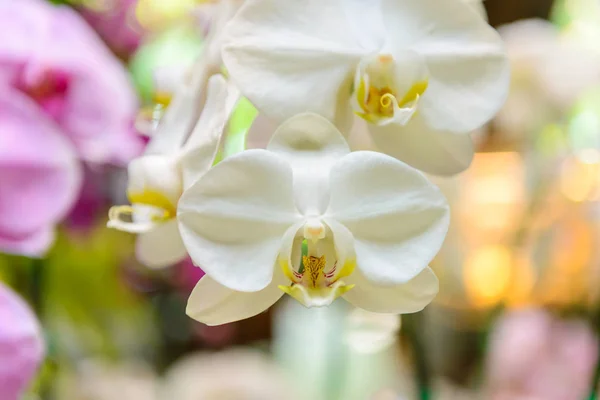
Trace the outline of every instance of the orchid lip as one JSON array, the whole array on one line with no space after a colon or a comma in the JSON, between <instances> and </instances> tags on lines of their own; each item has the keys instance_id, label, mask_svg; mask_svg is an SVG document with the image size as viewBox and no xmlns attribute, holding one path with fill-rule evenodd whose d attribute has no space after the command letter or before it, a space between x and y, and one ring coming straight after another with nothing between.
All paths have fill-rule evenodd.
<instances>
[{"instance_id":1,"label":"orchid lip","mask_svg":"<svg viewBox=\"0 0 600 400\"><path fill-rule=\"evenodd\" d=\"M340 270L336 259L331 268L327 269L328 260L326 255L321 253L319 249L319 241L326 238L326 227L318 218L312 218L307 220L303 228L303 232L306 246L307 254L302 255L302 261L298 269L291 267L287 259L283 257L280 258L280 265L285 275L291 282L290 286L278 285L279 289L286 293L307 307L319 307L329 305L336 299L352 289L355 285L349 285L340 279L353 273L355 262L348 259Z\"/></svg>"},{"instance_id":2,"label":"orchid lip","mask_svg":"<svg viewBox=\"0 0 600 400\"><path fill-rule=\"evenodd\" d=\"M365 58L359 64L356 71L353 99L354 113L368 122L381 126L393 123L404 125L409 122L417 110L420 99L427 89L428 83L426 68L420 59L413 59L412 53L407 53L407 60L396 60L392 55L382 54ZM404 69L408 71L409 78L402 76Z\"/></svg>"},{"instance_id":3,"label":"orchid lip","mask_svg":"<svg viewBox=\"0 0 600 400\"><path fill-rule=\"evenodd\" d=\"M176 214L176 209L166 197L159 192L146 190L142 192L130 192L128 195L132 205L114 206L109 211L109 219L107 227L132 233L142 233L150 231L157 226L174 218Z\"/></svg>"}]
</instances>

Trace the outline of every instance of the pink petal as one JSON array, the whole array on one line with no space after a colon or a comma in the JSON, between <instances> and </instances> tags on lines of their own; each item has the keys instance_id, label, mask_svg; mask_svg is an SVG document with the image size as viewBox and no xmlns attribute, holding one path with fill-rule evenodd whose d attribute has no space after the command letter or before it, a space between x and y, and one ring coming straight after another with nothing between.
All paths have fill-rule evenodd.
<instances>
[{"instance_id":1,"label":"pink petal","mask_svg":"<svg viewBox=\"0 0 600 400\"><path fill-rule=\"evenodd\" d=\"M44 356L44 345L40 328L35 316L26 303L7 287L0 283L0 400L14 400L19 398L31 381Z\"/></svg>"},{"instance_id":2,"label":"pink petal","mask_svg":"<svg viewBox=\"0 0 600 400\"><path fill-rule=\"evenodd\" d=\"M80 156L88 162L124 164L143 150L143 142L133 128L133 122L138 108L136 95L125 68L112 54L96 34L76 12L65 6L52 6L41 0L26 0L15 2L0 2L0 15L3 19L0 25L0 36L12 39L0 42L0 69L14 70L15 66L20 66L26 76L40 76L57 74L68 78L68 89L64 95L64 104L57 108L56 100L41 105L51 115L74 144ZM11 74L0 73L0 79L8 79Z\"/></svg>"},{"instance_id":3,"label":"pink petal","mask_svg":"<svg viewBox=\"0 0 600 400\"><path fill-rule=\"evenodd\" d=\"M0 87L0 177L0 251L23 254L41 254L49 245L47 232L67 214L77 198L81 183L81 170L72 146L57 127L43 115L32 101L14 90Z\"/></svg>"}]
</instances>

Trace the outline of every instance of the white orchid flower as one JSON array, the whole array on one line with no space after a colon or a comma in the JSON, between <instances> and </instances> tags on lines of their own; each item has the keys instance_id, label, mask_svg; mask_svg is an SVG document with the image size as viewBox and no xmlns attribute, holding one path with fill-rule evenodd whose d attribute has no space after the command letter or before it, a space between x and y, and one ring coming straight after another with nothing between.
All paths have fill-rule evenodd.
<instances>
[{"instance_id":1,"label":"white orchid flower","mask_svg":"<svg viewBox=\"0 0 600 400\"><path fill-rule=\"evenodd\" d=\"M438 281L428 264L440 248L448 228L449 214L445 197L420 172L389 156L373 152L351 152L339 130L325 118L314 114L303 114L292 118L278 128L266 150L248 150L228 158L215 166L186 191L181 198L178 210L179 227L185 245L195 264L201 266L207 275L200 280L189 299L187 313L194 318L209 325L222 324L256 315L273 305L285 292L306 306L324 306L341 296L357 307L379 313L407 313L421 310L437 293Z\"/></svg>"},{"instance_id":2,"label":"white orchid flower","mask_svg":"<svg viewBox=\"0 0 600 400\"><path fill-rule=\"evenodd\" d=\"M503 140L518 145L529 144L545 125L561 121L590 87L594 87L600 83L600 54L589 49L582 42L560 32L558 28L550 22L539 19L525 19L502 26L498 29L506 45L512 71L511 91L505 104L496 117L495 122Z\"/></svg>"},{"instance_id":3,"label":"white orchid flower","mask_svg":"<svg viewBox=\"0 0 600 400\"><path fill-rule=\"evenodd\" d=\"M316 112L335 122L342 132L349 132L355 114L368 122L368 128L379 150L428 173L445 175L457 173L468 167L473 156L473 146L468 133L486 123L500 109L508 90L509 71L505 53L499 36L471 6L462 0L247 0L227 26L223 46L223 60L233 80L244 94L266 116L279 122L299 113Z\"/></svg>"},{"instance_id":4,"label":"white orchid flower","mask_svg":"<svg viewBox=\"0 0 600 400\"><path fill-rule=\"evenodd\" d=\"M203 108L206 100L206 88L209 78L221 72L223 62L221 57L222 37L224 28L240 6L240 0L221 0L217 3L210 2L195 6L192 12L205 21L204 25L207 25L207 34L204 40L202 53L193 64L177 62L160 66L154 71L155 97L156 106L141 115L136 122L136 128L151 138L156 133L154 128L168 104L170 108L175 108L180 111L176 113L165 114L165 118L178 120L182 129L186 130L189 136Z\"/></svg>"},{"instance_id":5,"label":"white orchid flower","mask_svg":"<svg viewBox=\"0 0 600 400\"><path fill-rule=\"evenodd\" d=\"M486 9L483 3L485 1L483 0L463 0L464 2L476 10L480 15L480 16L486 20L488 18Z\"/></svg>"},{"instance_id":6,"label":"white orchid flower","mask_svg":"<svg viewBox=\"0 0 600 400\"><path fill-rule=\"evenodd\" d=\"M208 82L206 105L188 138L188 127L195 114L190 106L197 93L189 89L181 94L169 108L147 148L145 155L132 161L128 169L129 181L127 194L132 206L118 206L110 208L108 227L139 234L136 246L138 260L147 266L156 268L168 266L184 258L187 252L180 237L176 219L177 204L185 188L193 183L213 165L219 148L224 129L239 97L239 91L221 75L213 75Z\"/></svg>"}]
</instances>

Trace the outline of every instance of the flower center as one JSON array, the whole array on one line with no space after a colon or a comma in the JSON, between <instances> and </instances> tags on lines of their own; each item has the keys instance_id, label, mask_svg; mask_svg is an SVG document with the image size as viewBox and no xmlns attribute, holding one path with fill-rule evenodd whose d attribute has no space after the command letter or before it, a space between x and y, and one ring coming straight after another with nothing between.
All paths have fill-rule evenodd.
<instances>
[{"instance_id":1,"label":"flower center","mask_svg":"<svg viewBox=\"0 0 600 400\"><path fill-rule=\"evenodd\" d=\"M292 281L290 286L279 286L280 289L307 307L319 307L329 305L336 299L354 287L354 285L347 285L340 279L351 274L355 264L354 260L346 260L342 268L338 269L338 264L333 242L327 238L326 228L319 220L308 220L303 229L302 255L300 264L297 269L289 265L288 255L280 255L280 264L285 274Z\"/></svg>"},{"instance_id":2,"label":"flower center","mask_svg":"<svg viewBox=\"0 0 600 400\"><path fill-rule=\"evenodd\" d=\"M142 157L131 162L129 168L129 187L127 193L131 205L117 206L110 208L108 226L117 229L133 233L144 233L163 223L176 217L177 202L183 191L179 169L170 158L156 155Z\"/></svg>"},{"instance_id":3,"label":"flower center","mask_svg":"<svg viewBox=\"0 0 600 400\"><path fill-rule=\"evenodd\" d=\"M399 62L388 54L383 54L361 60L356 72L353 99L355 114L371 123L382 125L393 123L404 125L411 119L417 109L420 97L424 94L428 85L426 66L414 52L407 52Z\"/></svg>"},{"instance_id":4,"label":"flower center","mask_svg":"<svg viewBox=\"0 0 600 400\"><path fill-rule=\"evenodd\" d=\"M16 87L37 102L40 107L55 120L59 119L63 113L66 102L66 98L70 84L70 80L67 74L62 72L48 69L29 68L25 67L21 72L17 78Z\"/></svg>"}]
</instances>

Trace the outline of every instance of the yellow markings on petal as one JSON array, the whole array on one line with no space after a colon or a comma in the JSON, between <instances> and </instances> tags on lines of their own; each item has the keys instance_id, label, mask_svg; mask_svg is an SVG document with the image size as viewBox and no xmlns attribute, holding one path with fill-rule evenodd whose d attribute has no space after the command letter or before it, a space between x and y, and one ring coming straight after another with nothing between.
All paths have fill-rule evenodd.
<instances>
[{"instance_id":1,"label":"yellow markings on petal","mask_svg":"<svg viewBox=\"0 0 600 400\"><path fill-rule=\"evenodd\" d=\"M396 102L395 92L391 88L387 87L379 89L372 86L367 88L367 79L363 78L360 81L358 89L356 93L356 99L363 112L355 111L355 114L364 118L371 122L376 119L393 117L394 113L394 105Z\"/></svg>"},{"instance_id":2,"label":"yellow markings on petal","mask_svg":"<svg viewBox=\"0 0 600 400\"><path fill-rule=\"evenodd\" d=\"M321 307L330 305L335 300L352 289L356 285L346 285L341 280L331 286L316 288L312 288L297 284L289 286L279 285L278 288L308 308L313 307Z\"/></svg>"},{"instance_id":3,"label":"yellow markings on petal","mask_svg":"<svg viewBox=\"0 0 600 400\"><path fill-rule=\"evenodd\" d=\"M169 106L172 99L172 93L164 91L156 91L153 95L153 101L155 105L159 105L163 107L163 108L167 108Z\"/></svg>"},{"instance_id":4,"label":"yellow markings on petal","mask_svg":"<svg viewBox=\"0 0 600 400\"><path fill-rule=\"evenodd\" d=\"M133 204L139 204L146 205L164 210L166 214L165 218L171 218L175 217L176 213L176 205L173 205L171 201L167 197L158 191L148 190L142 191L128 191L127 195L129 200Z\"/></svg>"},{"instance_id":5,"label":"yellow markings on petal","mask_svg":"<svg viewBox=\"0 0 600 400\"><path fill-rule=\"evenodd\" d=\"M284 274L291 282L296 283L300 283L301 279L301 276L296 276L293 271L290 267L289 263L287 260L280 258L279 261L280 267L281 267Z\"/></svg>"},{"instance_id":6,"label":"yellow markings on petal","mask_svg":"<svg viewBox=\"0 0 600 400\"><path fill-rule=\"evenodd\" d=\"M322 285L325 279L324 271L326 264L326 258L324 255L320 257L308 256L302 257L305 270L304 271L304 275L307 279L307 283L309 287L315 288Z\"/></svg>"},{"instance_id":7,"label":"yellow markings on petal","mask_svg":"<svg viewBox=\"0 0 600 400\"><path fill-rule=\"evenodd\" d=\"M355 114L369 122L379 125L384 125L392 122L404 125L410 120L416 111L420 98L428 88L428 80L424 78L427 74L425 65L421 71L413 71L410 65L402 67L405 60L399 60L399 65L391 54L383 54L362 61L358 68L355 82L354 101ZM398 68L404 69L399 73Z\"/></svg>"},{"instance_id":8,"label":"yellow markings on petal","mask_svg":"<svg viewBox=\"0 0 600 400\"><path fill-rule=\"evenodd\" d=\"M279 285L278 288L307 307L317 307L326 306L330 304L336 299L352 289L356 285L352 284L348 285L338 279L343 277L348 276L353 272L356 265L355 260L348 260L340 270L325 273L326 261L326 256L317 257L304 255L303 257L304 272L300 273L296 272L291 269L287 260L283 259L279 260L280 265L288 279L293 283L289 286Z\"/></svg>"},{"instance_id":9,"label":"yellow markings on petal","mask_svg":"<svg viewBox=\"0 0 600 400\"><path fill-rule=\"evenodd\" d=\"M354 271L356 267L356 260L354 259L349 259L348 261L347 259L341 269L335 271L332 280L336 281L342 278L350 276Z\"/></svg>"},{"instance_id":10,"label":"yellow markings on petal","mask_svg":"<svg viewBox=\"0 0 600 400\"><path fill-rule=\"evenodd\" d=\"M113 206L109 210L107 227L131 233L143 233L149 231L158 225L175 218L176 214L176 207L162 193L147 190L138 192L128 191L128 196L132 205Z\"/></svg>"},{"instance_id":11,"label":"yellow markings on petal","mask_svg":"<svg viewBox=\"0 0 600 400\"><path fill-rule=\"evenodd\" d=\"M429 84L428 80L422 80L424 81L419 81L415 83L398 103L399 107L404 107L417 100L424 94L427 89Z\"/></svg>"}]
</instances>

